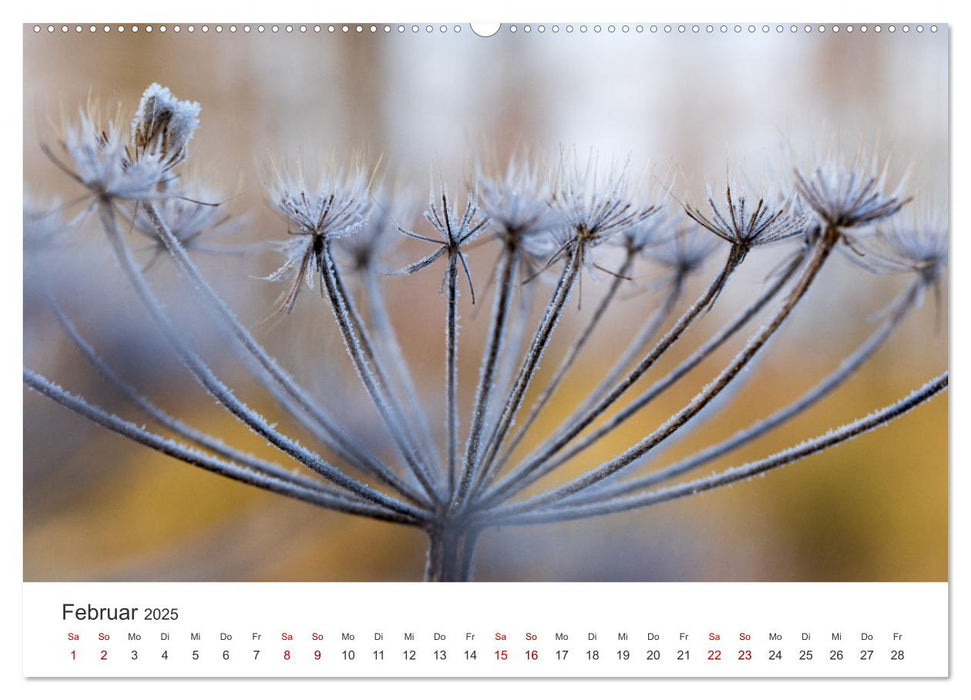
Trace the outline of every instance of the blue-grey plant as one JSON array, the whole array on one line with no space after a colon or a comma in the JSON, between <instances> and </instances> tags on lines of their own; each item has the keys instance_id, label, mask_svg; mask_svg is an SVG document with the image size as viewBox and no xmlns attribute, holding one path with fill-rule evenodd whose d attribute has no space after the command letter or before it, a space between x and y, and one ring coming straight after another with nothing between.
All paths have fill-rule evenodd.
<instances>
[{"instance_id":1,"label":"blue-grey plant","mask_svg":"<svg viewBox=\"0 0 971 700\"><path fill-rule=\"evenodd\" d=\"M797 170L791 195L777 199L727 184L724 205L709 193L707 210L685 203L678 212L662 201L642 201L625 165L603 177L595 158L564 151L554 169L516 160L499 176L478 168L464 198L452 198L444 184L435 185L425 216L435 235L415 231L391 190L375 193L375 169L356 159L334 164L313 181L297 169L277 169L268 187L268 201L287 223L284 264L268 279L287 280L281 310L291 311L304 284L319 288L360 383L390 436L396 455L387 457L356 437L334 408L323 405L267 352L205 278L189 253L205 249L196 242L225 221L212 193L183 182L180 172L199 121L199 104L176 99L155 83L147 89L128 132L83 113L49 157L82 187L122 270L150 317L186 368L220 405L304 472L248 454L166 412L101 358L50 292L51 312L94 372L123 395L165 434L119 417L25 366L24 384L113 432L202 469L328 509L423 529L429 537L424 578L443 582L472 578L478 538L489 527L578 519L641 508L731 484L802 459L887 424L947 388L947 371L885 408L759 460L691 480L668 484L747 444L803 412L837 389L882 346L940 277L947 260L946 226L932 216L900 222L893 218L908 200L901 192L884 193L885 173L833 161L807 174ZM873 272L912 273L911 284L881 313L881 326L829 375L794 401L716 444L666 466L639 473L668 440L692 430L700 413L719 408L812 286L833 251L842 248ZM397 279L379 258L396 237L433 245L434 249L396 273L420 274L437 265L444 265L444 427L433 430L427 394L416 386L385 299L385 288ZM123 224L154 242L150 264L164 250L243 358L250 375L315 442L307 447L241 400L182 334L149 280ZM520 460L515 451L533 428L644 259L663 269L652 288L636 297L643 310L630 342L576 408ZM523 492L617 429L694 370L774 302L770 316L696 396L619 454L527 497ZM631 391L716 302L753 247L771 244L793 248L759 293L662 376L631 398ZM467 425L463 426L459 392L460 275L465 277L473 304L473 274L466 254L471 241L497 244L492 308ZM594 268L611 275L605 290L547 378L537 371L555 338L566 332L560 322ZM725 249L721 265L702 293L672 321L689 280L719 248ZM51 222L63 221L53 211L25 216L25 237L37 228L52 239ZM548 277L553 283L530 336L534 307Z\"/></svg>"}]
</instances>

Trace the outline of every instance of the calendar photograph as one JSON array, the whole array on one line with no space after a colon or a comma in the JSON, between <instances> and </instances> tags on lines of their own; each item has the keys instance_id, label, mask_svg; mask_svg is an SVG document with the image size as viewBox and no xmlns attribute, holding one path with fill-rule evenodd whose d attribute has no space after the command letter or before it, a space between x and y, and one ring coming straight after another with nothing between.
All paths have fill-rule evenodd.
<instances>
[{"instance_id":1,"label":"calendar photograph","mask_svg":"<svg viewBox=\"0 0 971 700\"><path fill-rule=\"evenodd\" d=\"M438 582L554 583L948 582L949 157L949 30L946 24L173 24L23 25L23 572L24 582L424 583L434 597Z\"/></svg>"}]
</instances>

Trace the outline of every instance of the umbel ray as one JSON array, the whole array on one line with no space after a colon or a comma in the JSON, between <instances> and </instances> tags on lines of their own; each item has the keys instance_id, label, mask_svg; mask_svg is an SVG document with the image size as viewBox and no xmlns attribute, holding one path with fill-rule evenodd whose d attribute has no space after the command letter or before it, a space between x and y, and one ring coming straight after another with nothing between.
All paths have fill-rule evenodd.
<instances>
[{"instance_id":1,"label":"umbel ray","mask_svg":"<svg viewBox=\"0 0 971 700\"><path fill-rule=\"evenodd\" d=\"M278 332L286 333L287 315L300 297L332 317L365 397L372 404L394 449L382 451L356 437L337 406L328 406L271 356L202 274L193 257L226 219L208 187L181 177L201 109L155 83L145 91L130 126L82 115L46 154L83 191L85 214L96 222L138 302L189 373L226 411L276 450L278 462L256 457L170 414L108 364L51 296L53 314L94 373L128 399L134 418L118 416L25 366L25 385L111 431L196 467L329 510L419 528L427 534L426 581L471 580L479 537L485 529L581 519L639 509L730 485L824 451L891 422L947 389L947 372L863 417L756 460L698 477L700 468L756 440L833 393L880 349L930 290L938 294L947 261L947 228L934 216L916 216L905 192L890 186L885 171L862 160L830 159L809 169L795 169L781 197L730 182L700 205L642 200L623 166L605 173L595 160L564 151L554 168L518 159L497 175L477 169L465 197L455 198L443 184L433 189L421 228L393 213L407 208L385 194L379 204L370 166L355 159L336 164L314 181L297 169L278 169L267 189L267 199L285 222L284 262L269 278L284 283ZM837 250L870 272L907 274L909 284L882 312L871 336L849 355L834 358L834 371L792 402L696 453L661 467L651 462L664 443L693 429L700 413L722 410L770 341L801 306L823 267ZM234 392L193 346L149 281L150 267L167 256L243 358L249 375L293 423L273 424ZM428 381L411 372L398 334L402 325L386 302L387 291L404 275L441 275L444 352L439 405L428 406ZM656 292L622 347L568 416L543 436L539 417L548 410L585 349L605 329L635 270L647 265L656 278ZM564 466L610 435L703 364L760 315L763 322L696 395L628 447L568 478ZM765 286L696 347L684 348L690 329L728 296L723 293L754 247L787 246L783 265L769 272ZM461 378L460 295L471 292L477 275L467 255L471 245L492 247L497 257L484 306L485 339L475 376ZM423 257L390 275L380 262L389 247L408 238L428 247ZM583 277L604 270L605 289L576 323L561 323L576 308ZM53 210L25 213L25 240L72 228ZM686 300L688 283L714 257L718 268L698 297ZM147 237L153 244L149 265L135 247ZM465 407L458 392L463 379L476 389ZM304 445L293 436L297 429L313 439ZM675 348L679 362L659 364ZM303 286L320 289L320 294L300 295Z\"/></svg>"}]
</instances>

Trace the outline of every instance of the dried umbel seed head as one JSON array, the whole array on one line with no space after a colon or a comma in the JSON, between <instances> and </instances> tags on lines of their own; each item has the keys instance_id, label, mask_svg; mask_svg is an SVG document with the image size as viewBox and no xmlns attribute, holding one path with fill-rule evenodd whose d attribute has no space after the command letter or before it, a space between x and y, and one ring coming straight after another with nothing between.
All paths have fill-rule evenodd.
<instances>
[{"instance_id":1,"label":"dried umbel seed head","mask_svg":"<svg viewBox=\"0 0 971 700\"><path fill-rule=\"evenodd\" d=\"M137 111L132 123L133 160L137 161L147 154L152 154L161 161L166 169L171 169L182 163L187 158L187 146L199 124L199 115L201 108L198 102L179 100L172 95L169 89L161 86L157 83L152 83L143 94Z\"/></svg>"},{"instance_id":2,"label":"dried umbel seed head","mask_svg":"<svg viewBox=\"0 0 971 700\"><path fill-rule=\"evenodd\" d=\"M685 276L699 269L719 244L717 240L701 231L696 225L682 225L677 228L675 233L659 244L645 249L644 254L650 259L670 269L678 275Z\"/></svg>"},{"instance_id":3,"label":"dried umbel seed head","mask_svg":"<svg viewBox=\"0 0 971 700\"><path fill-rule=\"evenodd\" d=\"M551 193L549 176L545 169L538 166L530 166L523 162L511 161L502 177L490 177L480 173L477 179L481 209L490 221L490 227L495 235L510 245L515 245L563 226L564 222L562 215L550 206Z\"/></svg>"},{"instance_id":4,"label":"dried umbel seed head","mask_svg":"<svg viewBox=\"0 0 971 700\"><path fill-rule=\"evenodd\" d=\"M795 179L799 194L807 206L814 211L824 225L841 229L865 226L876 223L896 214L911 199L903 195L903 181L891 192L887 193L887 164L881 168L874 162L866 164L862 158L853 163L846 163L842 158L831 158L825 165L805 170L795 168Z\"/></svg>"},{"instance_id":5,"label":"dried umbel seed head","mask_svg":"<svg viewBox=\"0 0 971 700\"><path fill-rule=\"evenodd\" d=\"M148 157L132 162L129 157L126 139L111 121L105 127L98 127L93 117L82 112L77 124L67 127L62 145L73 168L61 162L55 155L48 151L51 159L103 202L117 199L133 201L145 201L158 198L159 192L169 178L162 164L157 158Z\"/></svg>"},{"instance_id":6,"label":"dried umbel seed head","mask_svg":"<svg viewBox=\"0 0 971 700\"><path fill-rule=\"evenodd\" d=\"M877 229L876 234L868 239L861 262L877 272L913 272L919 274L929 283L939 279L948 261L948 225L941 208L932 212L919 210L901 219L893 219Z\"/></svg>"},{"instance_id":7,"label":"dried umbel seed head","mask_svg":"<svg viewBox=\"0 0 971 700\"><path fill-rule=\"evenodd\" d=\"M561 158L552 200L552 205L561 215L568 230L567 238L587 246L597 245L629 227L644 221L658 212L659 208L654 204L634 204L637 199L635 189L628 176L629 164L613 168L605 175L598 172L597 158L592 153L582 165L574 152Z\"/></svg>"},{"instance_id":8,"label":"dried umbel seed head","mask_svg":"<svg viewBox=\"0 0 971 700\"><path fill-rule=\"evenodd\" d=\"M671 212L659 209L657 214L625 228L615 241L632 255L644 253L650 248L664 244L670 240L683 225L681 216L672 214Z\"/></svg>"},{"instance_id":9,"label":"dried umbel seed head","mask_svg":"<svg viewBox=\"0 0 971 700\"><path fill-rule=\"evenodd\" d=\"M440 192L432 195L425 213L425 218L441 236L446 252L457 252L461 246L477 237L485 228L488 223L488 218L480 216L476 192L467 193L465 205L460 214L458 209L455 205L450 203L446 188L442 186Z\"/></svg>"},{"instance_id":10,"label":"dried umbel seed head","mask_svg":"<svg viewBox=\"0 0 971 700\"><path fill-rule=\"evenodd\" d=\"M291 283L281 301L281 307L288 312L292 309L303 281L313 289L325 242L354 235L361 231L368 223L372 204L370 193L372 177L359 161L355 160L350 166L342 167L333 164L320 177L314 186L309 185L301 168L283 172L275 169L272 182L268 186L268 195L271 205L288 220L288 233L296 238L277 245L286 257L283 264L266 278L273 281L291 277Z\"/></svg>"},{"instance_id":11,"label":"dried umbel seed head","mask_svg":"<svg viewBox=\"0 0 971 700\"><path fill-rule=\"evenodd\" d=\"M476 302L473 282L463 247L481 234L488 224L488 219L480 216L477 201L478 197L476 192L467 193L464 208L460 210L456 202L451 202L444 183L438 192L431 192L429 204L424 215L426 219L440 236L441 241L402 228L398 231L411 238L436 245L436 250L432 253L398 271L397 274L411 274L424 269L443 257L457 261L461 264L470 288L472 303Z\"/></svg>"},{"instance_id":12,"label":"dried umbel seed head","mask_svg":"<svg viewBox=\"0 0 971 700\"><path fill-rule=\"evenodd\" d=\"M185 246L193 245L202 235L215 229L225 223L228 217L218 204L219 198L215 191L205 186L195 185L181 191L180 196L166 198L157 207L159 215L174 236ZM163 245L156 225L144 207L134 207L132 223L135 230Z\"/></svg>"},{"instance_id":13,"label":"dried umbel seed head","mask_svg":"<svg viewBox=\"0 0 971 700\"><path fill-rule=\"evenodd\" d=\"M288 220L289 234L315 237L336 238L352 235L364 227L371 211L370 174L361 164L356 163L346 168L331 167L314 184L310 184L300 168L284 172L276 171L268 189L268 195L271 205Z\"/></svg>"},{"instance_id":14,"label":"dried umbel seed head","mask_svg":"<svg viewBox=\"0 0 971 700\"><path fill-rule=\"evenodd\" d=\"M711 215L705 215L700 209L689 204L684 205L685 213L702 227L731 244L746 250L752 247L776 242L803 234L809 222L805 217L794 213L788 202L773 202L764 197L752 197L736 184L728 183L725 190L725 209L719 206L709 185L707 200L711 210Z\"/></svg>"},{"instance_id":15,"label":"dried umbel seed head","mask_svg":"<svg viewBox=\"0 0 971 700\"><path fill-rule=\"evenodd\" d=\"M340 237L336 244L355 272L388 272L381 267L389 262L385 258L393 257L396 243L400 240L399 233L400 226L415 220L420 210L419 200L412 191L405 189L388 188L372 196L376 204L374 210L363 227L353 235Z\"/></svg>"}]
</instances>

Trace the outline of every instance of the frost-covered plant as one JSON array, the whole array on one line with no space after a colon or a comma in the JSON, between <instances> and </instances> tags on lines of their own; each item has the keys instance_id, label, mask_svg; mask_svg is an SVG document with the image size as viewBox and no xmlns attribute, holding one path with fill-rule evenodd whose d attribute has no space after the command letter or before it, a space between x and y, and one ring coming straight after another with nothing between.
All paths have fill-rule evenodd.
<instances>
[{"instance_id":1,"label":"frost-covered plant","mask_svg":"<svg viewBox=\"0 0 971 700\"><path fill-rule=\"evenodd\" d=\"M452 197L443 183L434 187L424 216L431 231L422 234L403 213L410 209L387 190L375 193L374 168L351 158L312 180L296 169L276 169L267 197L285 223L284 262L268 279L285 281L282 310L291 311L304 284L317 288L333 318L364 392L377 411L395 450L389 457L353 436L338 407L324 405L272 358L202 275L189 252L204 249L196 242L224 222L210 192L181 182L180 171L199 120L199 104L176 99L156 83L147 89L128 132L83 114L50 157L83 188L122 270L149 316L194 378L222 407L303 471L252 456L167 413L103 361L52 297L52 312L91 367L164 432L119 417L25 367L25 385L110 430L202 469L332 510L423 529L429 537L426 580L466 580L472 577L477 540L485 528L577 519L639 508L725 486L833 447L895 419L947 388L946 372L887 407L761 459L687 481L676 481L788 421L834 391L882 345L940 276L947 259L946 226L932 216L897 221L896 215L909 200L900 192L885 193L886 171L833 161L810 172L796 171L791 193L778 199L729 183L703 207L642 200L625 166L603 175L596 160L564 151L555 169L517 160L497 176L478 169L464 197ZM722 405L740 385L739 379L801 302L834 250L840 250L874 272L910 273L912 281L881 315L881 326L828 376L795 401L704 450L661 468L644 469L664 442L691 429L693 419ZM306 446L242 401L191 345L151 286L131 240L137 234L153 241L153 257L164 250L245 357L253 378L314 441ZM444 426L434 428L401 346L383 295L398 278L378 260L394 240L410 238L435 247L395 274L442 272L445 353L443 385ZM661 299L645 301L630 342L568 417L520 459L516 452L643 261L662 269L655 288ZM609 435L698 367L764 310L769 317L697 395L626 449L568 479L551 479L563 464ZM719 298L754 246L790 246L791 252L748 305L635 396L633 389ZM459 400L459 297L476 277L466 255L471 243L496 245L491 312L467 421ZM579 295L582 278L599 272L610 276L605 289L547 378L537 372L554 340L570 331L561 321ZM687 283L719 249L723 261L706 288L676 316ZM54 238L60 217L31 210L24 231ZM546 487L526 497L524 490L545 479Z\"/></svg>"}]
</instances>

